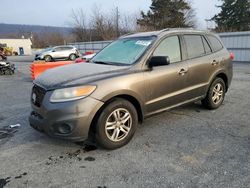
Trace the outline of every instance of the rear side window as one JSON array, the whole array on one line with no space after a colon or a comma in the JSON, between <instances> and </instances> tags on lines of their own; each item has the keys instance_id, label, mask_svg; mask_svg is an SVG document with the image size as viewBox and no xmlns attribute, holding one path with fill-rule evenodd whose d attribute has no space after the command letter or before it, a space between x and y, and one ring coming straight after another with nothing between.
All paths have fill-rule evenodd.
<instances>
[{"instance_id":1,"label":"rear side window","mask_svg":"<svg viewBox=\"0 0 250 188\"><path fill-rule=\"evenodd\" d=\"M170 62L173 63L181 61L181 53L179 37L177 36L172 36L163 40L160 44L156 49L154 52L153 56L168 56L170 58Z\"/></svg>"},{"instance_id":2,"label":"rear side window","mask_svg":"<svg viewBox=\"0 0 250 188\"><path fill-rule=\"evenodd\" d=\"M61 47L62 50L71 50L73 48L69 47Z\"/></svg>"},{"instance_id":3,"label":"rear side window","mask_svg":"<svg viewBox=\"0 0 250 188\"><path fill-rule=\"evenodd\" d=\"M202 56L205 55L205 50L203 45L202 36L198 35L184 35L184 39L186 44L188 56L189 59Z\"/></svg>"},{"instance_id":4,"label":"rear side window","mask_svg":"<svg viewBox=\"0 0 250 188\"><path fill-rule=\"evenodd\" d=\"M214 51L218 51L222 49L223 47L221 43L218 39L219 38L214 37L216 36L209 35L207 36L211 44Z\"/></svg>"}]
</instances>

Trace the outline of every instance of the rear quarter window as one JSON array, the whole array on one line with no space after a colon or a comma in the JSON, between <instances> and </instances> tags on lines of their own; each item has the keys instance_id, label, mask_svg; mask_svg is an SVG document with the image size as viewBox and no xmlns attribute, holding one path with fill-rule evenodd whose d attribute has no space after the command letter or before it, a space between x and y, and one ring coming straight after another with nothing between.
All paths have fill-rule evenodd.
<instances>
[{"instance_id":1,"label":"rear quarter window","mask_svg":"<svg viewBox=\"0 0 250 188\"><path fill-rule=\"evenodd\" d=\"M217 37L210 35L207 36L207 37L214 51L218 51L222 49L223 47L223 46Z\"/></svg>"}]
</instances>

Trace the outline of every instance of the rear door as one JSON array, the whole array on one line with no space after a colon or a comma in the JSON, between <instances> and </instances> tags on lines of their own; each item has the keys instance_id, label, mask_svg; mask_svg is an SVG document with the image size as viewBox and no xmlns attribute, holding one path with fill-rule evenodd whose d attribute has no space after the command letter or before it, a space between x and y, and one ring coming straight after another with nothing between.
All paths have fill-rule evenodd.
<instances>
[{"instance_id":1,"label":"rear door","mask_svg":"<svg viewBox=\"0 0 250 188\"><path fill-rule=\"evenodd\" d=\"M62 47L56 47L52 50L54 51L50 54L52 54L52 58L57 59L63 58L62 57L62 51L63 51Z\"/></svg>"},{"instance_id":2,"label":"rear door","mask_svg":"<svg viewBox=\"0 0 250 188\"><path fill-rule=\"evenodd\" d=\"M172 106L184 102L186 99L185 92L187 81L188 65L186 61L182 61L182 54L181 41L178 35L174 36L170 36L164 39L155 50L153 53L153 56L168 56L170 59L170 65L155 67L153 67L151 71L146 72L145 75L148 93L147 92L148 100L146 106L147 111L148 115L161 111L167 108Z\"/></svg>"},{"instance_id":3,"label":"rear door","mask_svg":"<svg viewBox=\"0 0 250 188\"><path fill-rule=\"evenodd\" d=\"M60 55L64 58L65 58L69 57L73 52L74 54L73 49L74 48L67 46L69 47L65 46L67 47L63 47L62 55Z\"/></svg>"},{"instance_id":4,"label":"rear door","mask_svg":"<svg viewBox=\"0 0 250 188\"><path fill-rule=\"evenodd\" d=\"M213 73L216 67L212 64L217 60L214 56L212 52L212 49L209 44L208 41L205 36L197 34L187 34L182 36L185 42L187 59L189 65L188 84L188 90L187 95L188 99L192 99L197 98L205 94L206 94L206 90L207 86L209 83L210 78Z\"/></svg>"}]
</instances>

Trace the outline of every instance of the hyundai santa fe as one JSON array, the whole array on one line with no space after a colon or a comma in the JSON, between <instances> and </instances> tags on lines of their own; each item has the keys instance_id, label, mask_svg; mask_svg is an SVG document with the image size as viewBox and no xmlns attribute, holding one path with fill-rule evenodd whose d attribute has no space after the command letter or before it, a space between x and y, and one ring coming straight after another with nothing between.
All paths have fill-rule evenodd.
<instances>
[{"instance_id":1,"label":"hyundai santa fe","mask_svg":"<svg viewBox=\"0 0 250 188\"><path fill-rule=\"evenodd\" d=\"M232 62L233 54L229 53L222 43L218 36L210 32L187 29L166 29L161 31L139 33L126 35L113 42L97 54L89 63L68 65L46 71L34 81L31 97L32 111L29 117L30 126L51 136L76 141L82 141L90 137L94 138L99 145L107 149L115 149L127 144L132 138L136 130L137 125L146 118L154 114L185 104L201 100L204 106L209 109L216 109L222 104L232 79Z\"/></svg>"}]
</instances>

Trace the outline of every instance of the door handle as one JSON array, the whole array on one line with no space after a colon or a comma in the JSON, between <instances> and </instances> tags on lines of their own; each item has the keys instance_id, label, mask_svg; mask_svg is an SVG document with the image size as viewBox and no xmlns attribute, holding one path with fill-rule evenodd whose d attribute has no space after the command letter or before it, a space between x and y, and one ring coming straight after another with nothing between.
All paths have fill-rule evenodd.
<instances>
[{"instance_id":1,"label":"door handle","mask_svg":"<svg viewBox=\"0 0 250 188\"><path fill-rule=\"evenodd\" d=\"M214 60L213 59L212 65L218 65L220 63L218 61Z\"/></svg>"},{"instance_id":2,"label":"door handle","mask_svg":"<svg viewBox=\"0 0 250 188\"><path fill-rule=\"evenodd\" d=\"M189 71L186 69L182 68L178 73L180 74L178 75L183 75L187 73Z\"/></svg>"}]
</instances>

